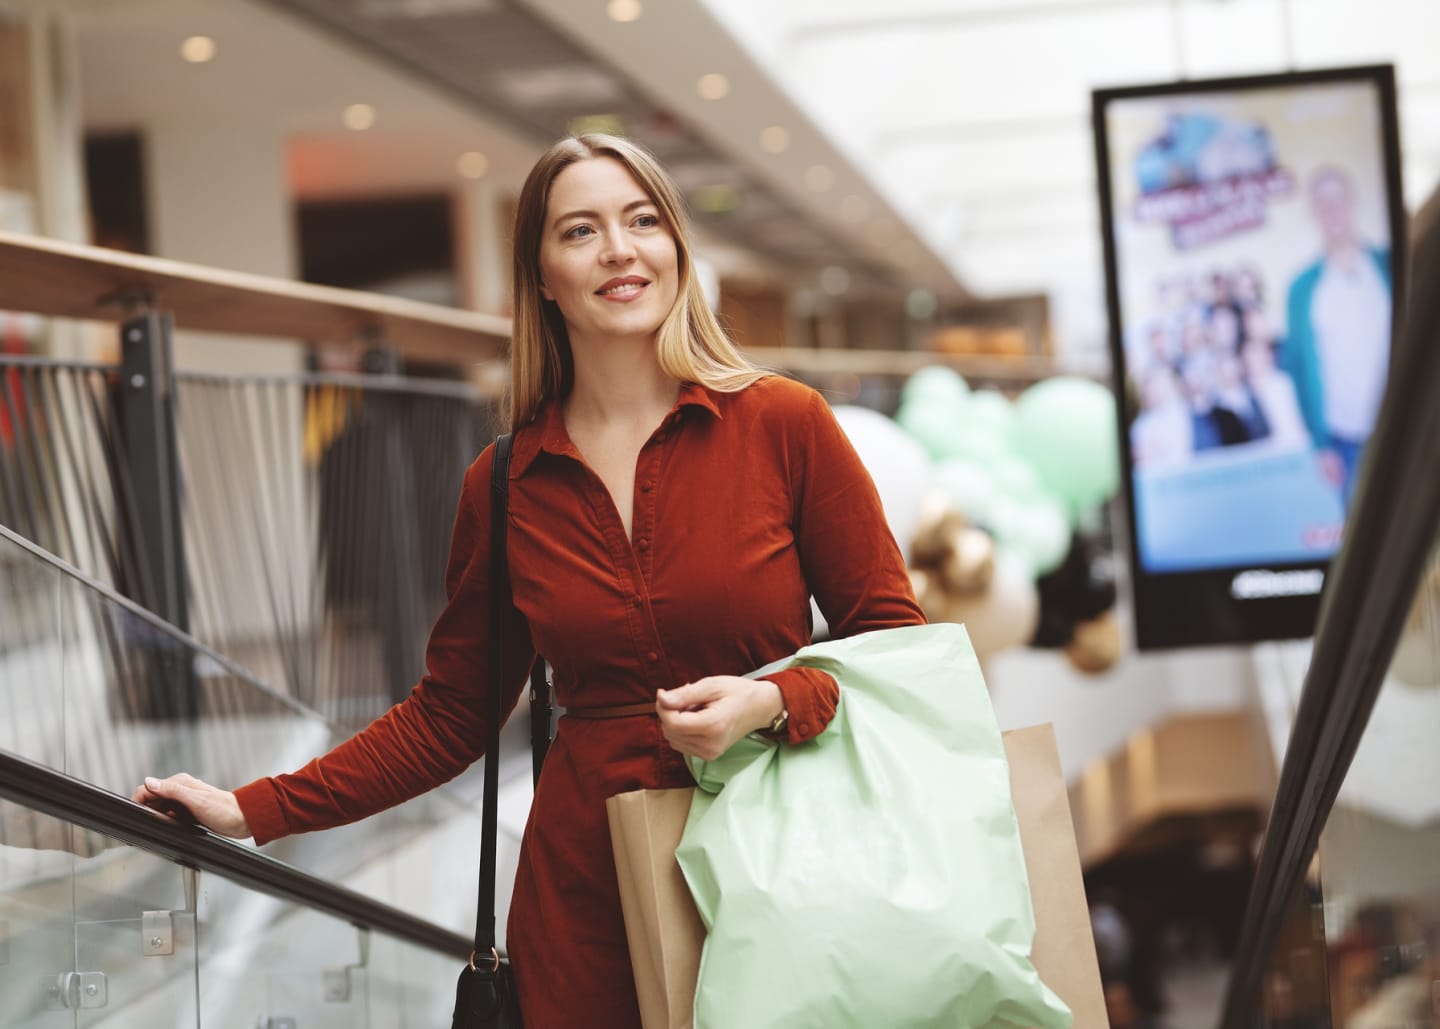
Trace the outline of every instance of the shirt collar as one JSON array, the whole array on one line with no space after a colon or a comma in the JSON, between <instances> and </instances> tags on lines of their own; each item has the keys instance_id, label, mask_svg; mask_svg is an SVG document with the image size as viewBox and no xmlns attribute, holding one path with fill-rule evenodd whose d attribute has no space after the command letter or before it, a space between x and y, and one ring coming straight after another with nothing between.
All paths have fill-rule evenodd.
<instances>
[{"instance_id":1,"label":"shirt collar","mask_svg":"<svg viewBox=\"0 0 1440 1029\"><path fill-rule=\"evenodd\" d=\"M529 469L541 452L581 459L581 455L570 438L564 423L561 405L552 399L543 403L534 420L517 432L513 447L510 474L510 479L518 479ZM698 383L682 383L675 405L661 424L668 425L677 420L683 408L693 407L705 410L718 419L723 417L714 391Z\"/></svg>"}]
</instances>

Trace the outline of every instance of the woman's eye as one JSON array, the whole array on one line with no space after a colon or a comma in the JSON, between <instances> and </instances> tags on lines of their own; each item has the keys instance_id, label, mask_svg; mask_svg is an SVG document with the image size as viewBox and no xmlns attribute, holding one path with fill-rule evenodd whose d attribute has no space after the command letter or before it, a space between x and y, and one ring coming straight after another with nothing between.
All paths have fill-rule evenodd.
<instances>
[{"instance_id":1,"label":"woman's eye","mask_svg":"<svg viewBox=\"0 0 1440 1029\"><path fill-rule=\"evenodd\" d=\"M651 214L640 215L636 220L637 226L644 228L656 227L660 224L658 216Z\"/></svg>"},{"instance_id":2,"label":"woman's eye","mask_svg":"<svg viewBox=\"0 0 1440 1029\"><path fill-rule=\"evenodd\" d=\"M578 238L582 238L591 234L592 230L588 225L577 225L569 230L564 234L564 238L571 239Z\"/></svg>"}]
</instances>

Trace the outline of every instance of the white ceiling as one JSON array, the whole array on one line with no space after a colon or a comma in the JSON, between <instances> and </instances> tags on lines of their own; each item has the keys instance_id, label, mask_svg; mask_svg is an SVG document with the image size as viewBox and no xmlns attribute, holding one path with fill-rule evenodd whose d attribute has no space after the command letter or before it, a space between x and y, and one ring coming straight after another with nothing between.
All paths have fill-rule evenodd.
<instances>
[{"instance_id":1,"label":"white ceiling","mask_svg":"<svg viewBox=\"0 0 1440 1029\"><path fill-rule=\"evenodd\" d=\"M439 92L421 78L377 61L334 37L264 5L223 0L73 0L52 5L72 10L83 116L87 130L138 129L147 125L188 122L214 124L263 121L291 140L292 192L299 197L426 190L454 185L458 155L474 148L487 154L495 180L519 183L538 152L536 145L498 120ZM205 64L188 64L178 57L180 41L197 33L216 39L216 58ZM366 102L376 110L375 127L362 133L345 129L341 118L345 106Z\"/></svg>"},{"instance_id":2,"label":"white ceiling","mask_svg":"<svg viewBox=\"0 0 1440 1029\"><path fill-rule=\"evenodd\" d=\"M606 17L607 0L347 0L361 13L423 18L519 8L595 61L587 84L560 67L519 68L516 90L550 89L603 110L617 80L632 89L837 240L836 259L861 258L892 269L896 281L954 296L957 280L977 294L1049 293L1060 350L1082 364L1104 359L1105 318L1088 106L1092 87L1386 60L1398 65L1407 196L1412 208L1432 191L1440 171L1440 0L1367 0L1362 17L1354 0L887 0L883 8L872 0L642 0L642 17L625 25ZM468 53L439 53L408 71L263 5L235 0L53 0L83 12L79 37L87 123L124 124L140 117L245 117L279 109L294 140L294 187L305 193L309 168L326 190L427 187L453 181L457 153L474 147L490 154L497 181L517 183L542 140L436 86L448 67L464 67ZM179 39L193 30L218 37L218 60L197 68L174 58ZM358 135L338 127L338 107L362 100L380 112L375 129ZM700 98L695 80L708 71L727 75L731 93L718 102ZM772 123L788 129L792 145L781 155L763 151L758 134ZM817 163L834 173L830 188L814 190L805 175ZM791 235L807 226L776 217L776 230Z\"/></svg>"},{"instance_id":3,"label":"white ceiling","mask_svg":"<svg viewBox=\"0 0 1440 1029\"><path fill-rule=\"evenodd\" d=\"M1376 62L1397 64L1407 199L1412 211L1434 190L1440 175L1440 8L1438 0L1109 0L889 0L882 6L869 0L693 0L705 5L900 211L966 287L983 294L1048 291L1062 351L1103 354L1104 318L1100 241L1089 114L1090 92L1095 87Z\"/></svg>"}]
</instances>

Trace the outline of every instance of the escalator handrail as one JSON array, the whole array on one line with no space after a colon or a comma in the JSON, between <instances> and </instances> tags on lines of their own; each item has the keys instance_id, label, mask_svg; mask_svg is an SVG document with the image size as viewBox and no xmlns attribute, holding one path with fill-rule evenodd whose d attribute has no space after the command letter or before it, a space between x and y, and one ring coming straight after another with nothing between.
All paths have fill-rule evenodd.
<instances>
[{"instance_id":1,"label":"escalator handrail","mask_svg":"<svg viewBox=\"0 0 1440 1029\"><path fill-rule=\"evenodd\" d=\"M1245 915L1223 1012L1222 1029L1242 1029L1253 1026L1263 977L1293 897L1311 863L1323 828L1361 740L1440 525L1440 342L1440 231L1430 231L1417 243L1412 263L1414 288L1406 321L1399 334L1379 421L1369 443L1343 545L1331 569L1319 617L1314 644Z\"/></svg>"},{"instance_id":2,"label":"escalator handrail","mask_svg":"<svg viewBox=\"0 0 1440 1029\"><path fill-rule=\"evenodd\" d=\"M348 889L299 870L258 851L213 834L203 828L169 821L128 799L0 749L0 798L85 828L179 864L219 876L244 887L431 950L463 959L471 955L471 939Z\"/></svg>"}]
</instances>

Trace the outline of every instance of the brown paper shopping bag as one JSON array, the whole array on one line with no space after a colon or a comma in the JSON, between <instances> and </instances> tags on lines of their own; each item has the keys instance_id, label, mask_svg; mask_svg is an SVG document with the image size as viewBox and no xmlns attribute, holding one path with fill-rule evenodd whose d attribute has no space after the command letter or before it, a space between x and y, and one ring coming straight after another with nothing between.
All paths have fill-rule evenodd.
<instances>
[{"instance_id":1,"label":"brown paper shopping bag","mask_svg":"<svg viewBox=\"0 0 1440 1029\"><path fill-rule=\"evenodd\" d=\"M608 799L607 807L629 945L644 1029L689 1029L705 932L674 854L683 832L692 793L691 789L628 792ZM1036 923L1032 957L1041 979L1073 1009L1075 1029L1106 1029L1107 1021L1067 793L1052 729L1046 724L1003 734L1010 770L1012 795L1027 865Z\"/></svg>"}]
</instances>

